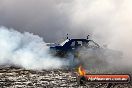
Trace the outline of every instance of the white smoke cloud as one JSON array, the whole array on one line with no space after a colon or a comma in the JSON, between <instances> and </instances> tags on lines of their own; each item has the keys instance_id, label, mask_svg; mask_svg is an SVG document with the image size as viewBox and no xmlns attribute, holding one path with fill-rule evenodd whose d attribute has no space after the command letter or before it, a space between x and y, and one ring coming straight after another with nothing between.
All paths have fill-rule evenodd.
<instances>
[{"instance_id":1,"label":"white smoke cloud","mask_svg":"<svg viewBox=\"0 0 132 88\"><path fill-rule=\"evenodd\" d=\"M35 33L45 38L46 42L47 41L53 42L58 40L63 37L66 33L70 33L71 38L72 37L83 38L88 34L92 35L91 37L97 41L100 45L107 44L108 48L116 50L123 52L123 59L119 61L113 61L113 64L116 64L122 67L131 68L132 66L132 56L131 51L132 53L132 27L131 22L132 24L132 1L130 0L51 0L45 1L47 0L0 0L0 25L3 25L7 27L11 27L17 29L19 30L17 31L27 31Z\"/></svg>"},{"instance_id":2,"label":"white smoke cloud","mask_svg":"<svg viewBox=\"0 0 132 88\"><path fill-rule=\"evenodd\" d=\"M104 45L102 44L107 44L108 48L113 49L119 51L123 53L123 58L118 60L117 59L119 58L113 58L113 63L110 64L113 65L118 65L118 67L123 68L131 68L132 64L131 59L132 61L132 53L131 55L132 49L132 28L132 24L131 26L132 20L132 1L130 0L91 0L93 1L87 0L75 0L72 4L71 9L69 9L72 14L70 16L72 25L71 25L74 32L75 32L76 29L76 33L80 33L83 31L86 33L90 33L99 44ZM110 60L109 60L110 62L112 61Z\"/></svg>"},{"instance_id":3,"label":"white smoke cloud","mask_svg":"<svg viewBox=\"0 0 132 88\"><path fill-rule=\"evenodd\" d=\"M36 70L43 69L48 69L61 68L63 66L68 64L68 63L63 61L58 58L52 57L49 53L49 48L50 47L46 46L45 42L43 42L43 38L40 37L31 33L27 32L21 33L17 31L13 30L15 29L10 29L10 30L4 27L0 27L0 59L0 65L14 65L26 68L27 69L38 69Z\"/></svg>"}]
</instances>

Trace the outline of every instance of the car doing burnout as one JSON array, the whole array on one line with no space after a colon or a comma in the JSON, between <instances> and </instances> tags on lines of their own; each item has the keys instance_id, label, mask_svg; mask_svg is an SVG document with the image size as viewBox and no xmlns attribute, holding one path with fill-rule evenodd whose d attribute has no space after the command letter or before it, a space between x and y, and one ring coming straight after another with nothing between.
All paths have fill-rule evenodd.
<instances>
[{"instance_id":1,"label":"car doing burnout","mask_svg":"<svg viewBox=\"0 0 132 88\"><path fill-rule=\"evenodd\" d=\"M85 48L83 47L88 48L99 48L99 45L92 40L86 39L66 39L65 41L60 44L54 46L50 46L50 49L54 51L55 51L55 55L62 57L66 56L68 53L73 53L77 52L80 48Z\"/></svg>"},{"instance_id":2,"label":"car doing burnout","mask_svg":"<svg viewBox=\"0 0 132 88\"><path fill-rule=\"evenodd\" d=\"M73 57L73 59L78 58L79 60L83 58L84 62L83 63L84 65L86 61L86 65L88 64L90 68L90 65L93 66L92 64L94 64L94 66L99 67L100 64L102 67L105 64L109 64L106 62L110 59L109 63L113 63L111 62L110 61L117 60L119 59L117 58L121 58L122 54L121 52L106 48L107 47L100 47L99 44L98 45L95 41L91 40L87 37L87 39L68 39L68 38L63 42L59 44L53 43L48 44L48 45L50 48L51 55L52 53L55 56L62 58L67 58L72 55ZM99 65L97 65L98 62ZM71 57L70 58L71 60Z\"/></svg>"}]
</instances>

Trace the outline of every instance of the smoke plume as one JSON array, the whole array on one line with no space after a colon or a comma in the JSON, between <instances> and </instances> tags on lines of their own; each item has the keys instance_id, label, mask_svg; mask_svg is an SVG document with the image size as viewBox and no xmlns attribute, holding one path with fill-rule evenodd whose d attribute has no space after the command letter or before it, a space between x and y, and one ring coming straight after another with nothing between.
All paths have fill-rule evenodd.
<instances>
[{"instance_id":1,"label":"smoke plume","mask_svg":"<svg viewBox=\"0 0 132 88\"><path fill-rule=\"evenodd\" d=\"M4 27L0 27L0 49L1 53L0 54L0 65L13 65L22 67L28 69L33 69L37 70L44 69L50 69L61 68L63 66L68 65L68 63L63 61L58 58L52 57L49 53L49 47L46 46L45 42L43 42L43 38L40 37L31 33L27 32L21 33L12 29L10 29L10 30Z\"/></svg>"},{"instance_id":2,"label":"smoke plume","mask_svg":"<svg viewBox=\"0 0 132 88\"><path fill-rule=\"evenodd\" d=\"M129 70L132 66L132 53L131 55L132 49L132 24L131 26L132 20L132 1L130 0L0 0L0 25L10 28L10 27L16 29L21 32L27 31L38 35L44 38L46 43L47 42L53 42L57 41L62 38L63 38L68 32L70 37L79 38L85 38L86 35L90 34L92 39L95 39L101 46L106 44L108 48L119 51L123 53L123 58L119 60L115 61L114 62L113 60L118 58L111 59L113 62L111 65L118 65L123 68L129 68ZM111 63L111 60L107 60L110 61Z\"/></svg>"}]
</instances>

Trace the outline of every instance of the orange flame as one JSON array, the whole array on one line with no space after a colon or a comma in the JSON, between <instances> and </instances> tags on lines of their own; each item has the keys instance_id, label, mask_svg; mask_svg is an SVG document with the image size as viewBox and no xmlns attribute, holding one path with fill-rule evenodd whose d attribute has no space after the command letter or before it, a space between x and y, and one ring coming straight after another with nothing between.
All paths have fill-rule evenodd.
<instances>
[{"instance_id":1,"label":"orange flame","mask_svg":"<svg viewBox=\"0 0 132 88\"><path fill-rule=\"evenodd\" d=\"M79 75L82 76L86 75L86 72L84 68L81 67L83 66L79 66L78 71Z\"/></svg>"}]
</instances>

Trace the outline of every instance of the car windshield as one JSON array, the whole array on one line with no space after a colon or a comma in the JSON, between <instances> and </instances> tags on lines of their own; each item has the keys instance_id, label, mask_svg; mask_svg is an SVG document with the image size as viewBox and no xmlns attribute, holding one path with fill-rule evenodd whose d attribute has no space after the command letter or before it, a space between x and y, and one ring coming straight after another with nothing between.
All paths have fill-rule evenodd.
<instances>
[{"instance_id":1,"label":"car windshield","mask_svg":"<svg viewBox=\"0 0 132 88\"><path fill-rule=\"evenodd\" d=\"M66 40L60 44L62 46L67 42L70 40L68 39Z\"/></svg>"}]
</instances>

